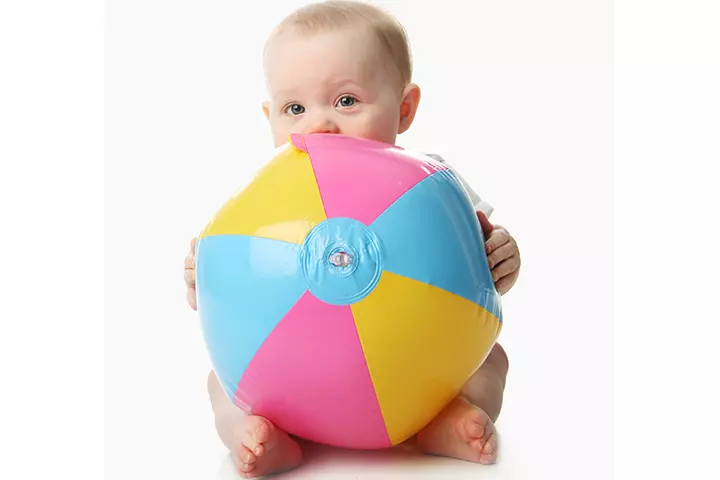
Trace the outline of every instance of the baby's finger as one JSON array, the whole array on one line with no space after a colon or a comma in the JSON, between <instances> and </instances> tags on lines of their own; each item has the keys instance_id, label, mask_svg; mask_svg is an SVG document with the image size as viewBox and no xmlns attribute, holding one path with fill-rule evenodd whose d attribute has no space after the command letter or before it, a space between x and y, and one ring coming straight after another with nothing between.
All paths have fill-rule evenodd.
<instances>
[{"instance_id":1,"label":"baby's finger","mask_svg":"<svg viewBox=\"0 0 720 480\"><path fill-rule=\"evenodd\" d=\"M488 255L500 247L504 245L509 241L511 237L505 230L501 229L495 229L485 244L485 248Z\"/></svg>"},{"instance_id":2,"label":"baby's finger","mask_svg":"<svg viewBox=\"0 0 720 480\"><path fill-rule=\"evenodd\" d=\"M195 260L194 255L190 253L186 255L184 263L184 267L186 270L195 268Z\"/></svg>"},{"instance_id":3,"label":"baby's finger","mask_svg":"<svg viewBox=\"0 0 720 480\"><path fill-rule=\"evenodd\" d=\"M190 251L194 256L194 253L196 249L197 242L197 238L196 237L191 239Z\"/></svg>"},{"instance_id":4,"label":"baby's finger","mask_svg":"<svg viewBox=\"0 0 720 480\"><path fill-rule=\"evenodd\" d=\"M185 269L184 272L184 280L187 287L192 287L194 288L196 284L196 278L195 271L191 269Z\"/></svg>"},{"instance_id":5,"label":"baby's finger","mask_svg":"<svg viewBox=\"0 0 720 480\"><path fill-rule=\"evenodd\" d=\"M494 227L490 222L485 214L481 211L477 211L476 213L482 229L483 234L486 238L490 236L492 231L493 231Z\"/></svg>"},{"instance_id":6,"label":"baby's finger","mask_svg":"<svg viewBox=\"0 0 720 480\"><path fill-rule=\"evenodd\" d=\"M492 271L493 282L496 282L500 279L509 275L519 268L519 256L515 255L510 258L498 264Z\"/></svg>"},{"instance_id":7,"label":"baby's finger","mask_svg":"<svg viewBox=\"0 0 720 480\"><path fill-rule=\"evenodd\" d=\"M194 287L189 287L187 290L186 297L189 304L193 310L197 310L196 291Z\"/></svg>"},{"instance_id":8,"label":"baby's finger","mask_svg":"<svg viewBox=\"0 0 720 480\"><path fill-rule=\"evenodd\" d=\"M507 276L502 278L497 282L495 284L496 289L502 296L506 293L512 288L515 283L517 279L515 276Z\"/></svg>"},{"instance_id":9,"label":"baby's finger","mask_svg":"<svg viewBox=\"0 0 720 480\"><path fill-rule=\"evenodd\" d=\"M488 263L491 270L497 265L506 260L510 258L516 253L516 249L512 242L508 242L503 245L492 252L488 257Z\"/></svg>"}]
</instances>

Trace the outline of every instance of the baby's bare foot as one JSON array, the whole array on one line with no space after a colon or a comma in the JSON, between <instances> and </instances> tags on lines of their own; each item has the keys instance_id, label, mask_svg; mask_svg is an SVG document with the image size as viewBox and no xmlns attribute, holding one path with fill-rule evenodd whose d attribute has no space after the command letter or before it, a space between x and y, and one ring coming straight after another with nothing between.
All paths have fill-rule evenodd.
<instances>
[{"instance_id":1,"label":"baby's bare foot","mask_svg":"<svg viewBox=\"0 0 720 480\"><path fill-rule=\"evenodd\" d=\"M461 397L457 397L431 423L418 433L416 439L418 447L426 453L435 455L451 457L483 464L491 464L495 462L497 455L497 437L494 424L484 411Z\"/></svg>"},{"instance_id":2,"label":"baby's bare foot","mask_svg":"<svg viewBox=\"0 0 720 480\"><path fill-rule=\"evenodd\" d=\"M239 428L237 435L237 447L232 453L233 461L240 475L244 478L254 478L291 469L300 463L302 456L301 447L284 432L278 429L267 419L257 416L248 416Z\"/></svg>"}]
</instances>

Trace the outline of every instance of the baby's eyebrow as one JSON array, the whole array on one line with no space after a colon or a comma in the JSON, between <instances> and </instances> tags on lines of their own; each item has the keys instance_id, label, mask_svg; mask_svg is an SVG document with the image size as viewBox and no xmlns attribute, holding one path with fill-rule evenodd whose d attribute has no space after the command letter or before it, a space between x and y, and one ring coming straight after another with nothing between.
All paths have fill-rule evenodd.
<instances>
[{"instance_id":1,"label":"baby's eyebrow","mask_svg":"<svg viewBox=\"0 0 720 480\"><path fill-rule=\"evenodd\" d=\"M336 88L347 87L362 88L361 86L356 80L352 79L340 79L329 83L334 87Z\"/></svg>"},{"instance_id":2,"label":"baby's eyebrow","mask_svg":"<svg viewBox=\"0 0 720 480\"><path fill-rule=\"evenodd\" d=\"M295 88L290 89L280 90L274 92L274 96L278 98L286 98L295 97L298 93L299 89Z\"/></svg>"}]
</instances>

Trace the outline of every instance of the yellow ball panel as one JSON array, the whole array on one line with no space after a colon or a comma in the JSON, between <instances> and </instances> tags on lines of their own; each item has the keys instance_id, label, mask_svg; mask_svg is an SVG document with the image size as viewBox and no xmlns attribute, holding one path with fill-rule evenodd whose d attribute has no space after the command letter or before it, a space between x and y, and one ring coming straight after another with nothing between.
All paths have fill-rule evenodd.
<instances>
[{"instance_id":1,"label":"yellow ball panel","mask_svg":"<svg viewBox=\"0 0 720 480\"><path fill-rule=\"evenodd\" d=\"M238 191L225 204L208 224L201 234L199 238L215 235L243 235L259 237L301 244L310 230L316 225L327 219L310 159L307 153L291 146L286 146L270 163L264 167L247 187Z\"/></svg>"},{"instance_id":2,"label":"yellow ball panel","mask_svg":"<svg viewBox=\"0 0 720 480\"><path fill-rule=\"evenodd\" d=\"M484 361L500 333L501 324L495 316L475 303L436 287L385 271L372 294L351 306L374 387L392 444L396 445L406 440L428 424L460 391L463 385Z\"/></svg>"}]
</instances>

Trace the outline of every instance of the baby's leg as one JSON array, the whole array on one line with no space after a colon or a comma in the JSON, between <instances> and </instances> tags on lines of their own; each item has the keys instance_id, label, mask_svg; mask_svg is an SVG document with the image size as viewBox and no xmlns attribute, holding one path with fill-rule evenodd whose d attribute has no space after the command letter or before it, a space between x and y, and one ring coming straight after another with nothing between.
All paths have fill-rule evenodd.
<instances>
[{"instance_id":1,"label":"baby's leg","mask_svg":"<svg viewBox=\"0 0 720 480\"><path fill-rule=\"evenodd\" d=\"M493 463L497 456L497 437L494 424L498 417L501 409L506 378L509 366L505 350L497 343L486 360L465 385L460 396L455 399L426 427L416 436L416 443L425 453L452 457L485 464Z\"/></svg>"},{"instance_id":2,"label":"baby's leg","mask_svg":"<svg viewBox=\"0 0 720 480\"><path fill-rule=\"evenodd\" d=\"M301 447L284 432L278 429L268 420L259 416L247 415L234 405L224 392L214 372L210 372L208 379L208 391L215 416L215 423L218 434L221 440L230 451L233 462L240 475L245 478L253 478L290 469L298 465L302 457Z\"/></svg>"},{"instance_id":3,"label":"baby's leg","mask_svg":"<svg viewBox=\"0 0 720 480\"><path fill-rule=\"evenodd\" d=\"M500 344L495 344L488 357L484 363L465 385L462 391L462 395L466 397L470 402L479 407L488 415L494 423L497 419L501 411L506 380L509 368L509 363L507 355L505 351Z\"/></svg>"}]
</instances>

